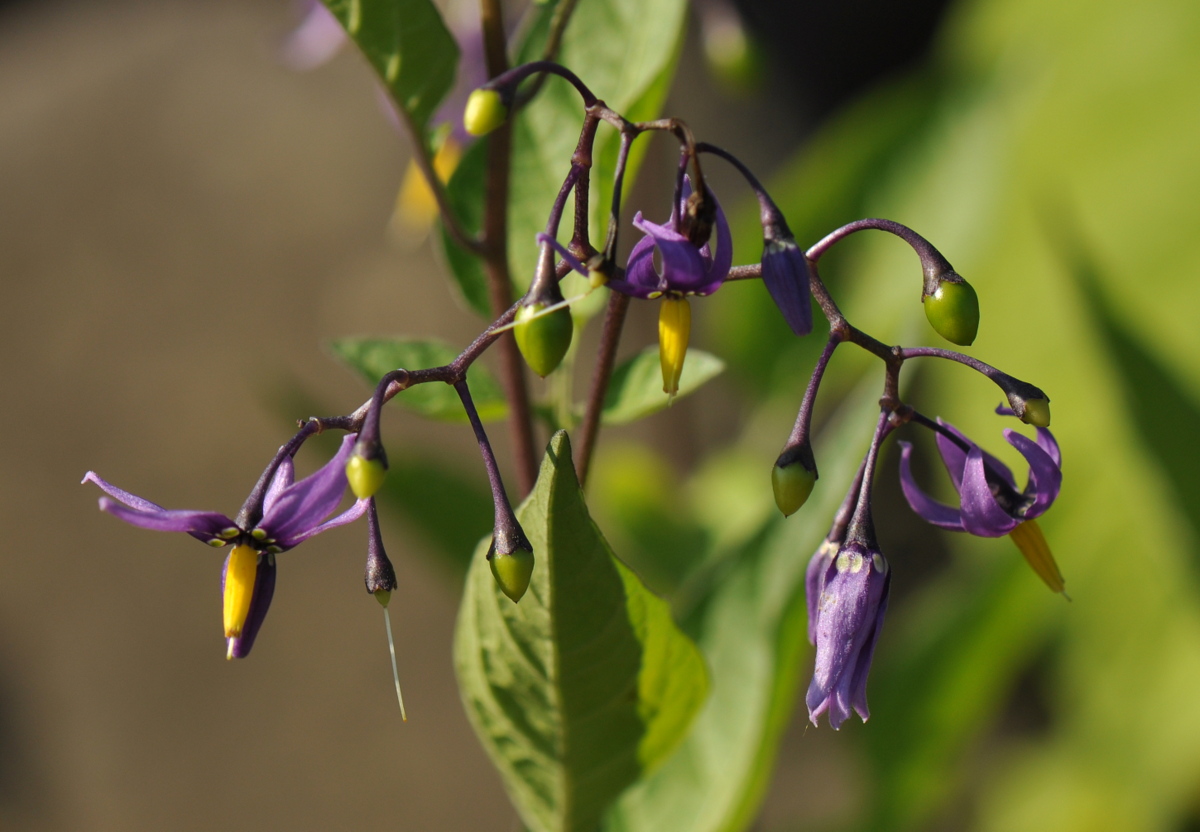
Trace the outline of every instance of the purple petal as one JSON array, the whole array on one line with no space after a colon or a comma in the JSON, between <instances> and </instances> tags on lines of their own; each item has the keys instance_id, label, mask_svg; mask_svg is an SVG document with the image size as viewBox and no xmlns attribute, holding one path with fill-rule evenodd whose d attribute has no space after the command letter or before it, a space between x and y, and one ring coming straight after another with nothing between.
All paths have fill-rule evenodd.
<instances>
[{"instance_id":1,"label":"purple petal","mask_svg":"<svg viewBox=\"0 0 1200 832\"><path fill-rule=\"evenodd\" d=\"M763 281L770 295L789 326L797 336L804 336L812 332L813 324L811 299L807 259L793 242L769 242L765 244L761 263Z\"/></svg>"},{"instance_id":2,"label":"purple petal","mask_svg":"<svg viewBox=\"0 0 1200 832\"><path fill-rule=\"evenodd\" d=\"M1006 438L1026 459L1030 466L1029 481L1025 491L1026 496L1033 495L1034 501L1023 513L1024 519L1033 519L1044 513L1053 503L1061 489L1062 473L1052 456L1037 443L1025 436L1011 429L1006 429L1004 433Z\"/></svg>"},{"instance_id":3,"label":"purple petal","mask_svg":"<svg viewBox=\"0 0 1200 832\"><path fill-rule=\"evenodd\" d=\"M967 452L939 431L934 434L938 448L956 489L961 491L962 472L966 461ZM1010 469L996 457L981 451L988 467L996 474L1006 481L1013 489L1017 490L1016 482ZM972 440L952 425L939 419L938 423L960 439L969 447L978 447Z\"/></svg>"},{"instance_id":4,"label":"purple petal","mask_svg":"<svg viewBox=\"0 0 1200 832\"><path fill-rule=\"evenodd\" d=\"M644 220L639 213L634 220L634 225L644 232L658 250L662 265L660 285L664 284L667 289L690 294L708 283L707 264L699 250L688 241L686 237L673 229ZM653 271L653 261L648 252L639 261L638 269L645 269L643 262ZM644 285L649 276L638 279L631 274L629 278L632 283ZM629 272L634 271L632 252Z\"/></svg>"},{"instance_id":5,"label":"purple petal","mask_svg":"<svg viewBox=\"0 0 1200 832\"><path fill-rule=\"evenodd\" d=\"M365 513L369 499L357 501L344 512L317 526L289 538L280 538L278 544L284 549L289 549L310 538L329 530L355 521Z\"/></svg>"},{"instance_id":6,"label":"purple petal","mask_svg":"<svg viewBox=\"0 0 1200 832\"><path fill-rule=\"evenodd\" d=\"M709 294L717 289L728 275L732 264L733 255L731 233L728 223L722 208L714 193L709 192L713 200L716 210L716 224L717 248L708 265L707 273L711 289L697 294Z\"/></svg>"},{"instance_id":7,"label":"purple petal","mask_svg":"<svg viewBox=\"0 0 1200 832\"><path fill-rule=\"evenodd\" d=\"M276 581L276 565L274 556L269 554L259 555L254 587L247 618L243 625L241 634L228 640L228 655L234 658L245 658L250 652L267 613L274 593ZM222 597L224 593L224 579L225 569L222 573Z\"/></svg>"},{"instance_id":8,"label":"purple petal","mask_svg":"<svg viewBox=\"0 0 1200 832\"><path fill-rule=\"evenodd\" d=\"M163 507L137 496L116 487L101 478L92 471L88 471L80 484L94 483L110 496L130 507L143 511L166 511Z\"/></svg>"},{"instance_id":9,"label":"purple petal","mask_svg":"<svg viewBox=\"0 0 1200 832\"><path fill-rule=\"evenodd\" d=\"M317 527L337 508L347 488L345 466L352 453L357 437L355 433L344 438L338 453L315 473L284 490L258 524L258 528L262 529L282 547L286 548L295 543L286 543L294 540Z\"/></svg>"},{"instance_id":10,"label":"purple petal","mask_svg":"<svg viewBox=\"0 0 1200 832\"><path fill-rule=\"evenodd\" d=\"M571 268L586 277L589 277L589 270L567 249L559 243L556 239L545 233L538 233L535 240L540 244L549 244L554 250L558 252L561 258L569 264Z\"/></svg>"},{"instance_id":11,"label":"purple petal","mask_svg":"<svg viewBox=\"0 0 1200 832\"><path fill-rule=\"evenodd\" d=\"M911 443L901 441L900 479L903 492L912 510L929 523L942 528L955 531L963 531L962 519L960 511L937 501L928 496L917 484L911 472L911 461L912 447Z\"/></svg>"},{"instance_id":12,"label":"purple petal","mask_svg":"<svg viewBox=\"0 0 1200 832\"><path fill-rule=\"evenodd\" d=\"M665 290L665 286L653 264L653 254L655 246L654 238L647 236L637 242L631 252L626 268L624 278L613 278L608 281L609 288L618 292L643 299L649 299L651 295L656 295Z\"/></svg>"},{"instance_id":13,"label":"purple petal","mask_svg":"<svg viewBox=\"0 0 1200 832\"><path fill-rule=\"evenodd\" d=\"M315 0L309 0L305 4L305 11L303 19L287 38L282 46L281 55L283 62L292 69L302 71L314 69L330 60L346 43L347 37L339 21L322 3Z\"/></svg>"},{"instance_id":14,"label":"purple petal","mask_svg":"<svg viewBox=\"0 0 1200 832\"><path fill-rule=\"evenodd\" d=\"M1061 469L1062 465L1061 451L1057 442L1052 434L1048 429L1039 427L1037 430L1037 435L1036 442L1051 458L1055 464Z\"/></svg>"},{"instance_id":15,"label":"purple petal","mask_svg":"<svg viewBox=\"0 0 1200 832\"><path fill-rule=\"evenodd\" d=\"M993 495L985 473L983 454L979 447L974 447L968 456L964 471L962 486L960 491L962 524L965 531L978 536L989 537L998 537L1009 533L1020 521L1013 517L1000 506Z\"/></svg>"},{"instance_id":16,"label":"purple petal","mask_svg":"<svg viewBox=\"0 0 1200 832\"><path fill-rule=\"evenodd\" d=\"M831 541L825 540L811 558L807 567L805 581L807 610L808 616L808 637L810 644L816 644L816 630L819 607L819 600L824 587L826 575L838 550L838 544Z\"/></svg>"},{"instance_id":17,"label":"purple petal","mask_svg":"<svg viewBox=\"0 0 1200 832\"><path fill-rule=\"evenodd\" d=\"M130 508L110 499L103 497L99 499L99 508L132 525L150 530L174 532L185 532L206 541L220 536L222 532L228 529L237 529L236 524L223 514L216 512L159 509L146 511Z\"/></svg>"},{"instance_id":18,"label":"purple petal","mask_svg":"<svg viewBox=\"0 0 1200 832\"><path fill-rule=\"evenodd\" d=\"M285 456L284 460L278 466L272 478L264 497L264 513L269 512L283 492L294 484L294 459L290 456Z\"/></svg>"},{"instance_id":19,"label":"purple petal","mask_svg":"<svg viewBox=\"0 0 1200 832\"><path fill-rule=\"evenodd\" d=\"M886 576L873 628L861 650L850 685L850 703L864 723L870 716L866 695L866 684L875 649L886 612L890 590L890 570Z\"/></svg>"}]
</instances>

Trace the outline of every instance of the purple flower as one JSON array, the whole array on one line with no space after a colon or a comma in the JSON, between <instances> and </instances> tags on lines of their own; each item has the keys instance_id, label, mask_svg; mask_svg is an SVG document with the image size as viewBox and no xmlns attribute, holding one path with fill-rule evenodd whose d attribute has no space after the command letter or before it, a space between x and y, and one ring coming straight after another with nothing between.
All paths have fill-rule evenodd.
<instances>
[{"instance_id":1,"label":"purple flower","mask_svg":"<svg viewBox=\"0 0 1200 832\"><path fill-rule=\"evenodd\" d=\"M911 473L912 444L903 441L900 468L902 489L912 509L925 520L939 527L986 537L997 537L1009 534L1020 524L1043 514L1053 503L1061 488L1061 454L1057 443L1048 428L1037 428L1036 442L1010 428L1004 431L1005 439L1024 456L1030 465L1027 486L1019 492L1012 472L1000 461L983 450L954 427L938 420L948 434L936 432L937 446L954 485L960 496L960 507L956 509L934 500L920 489ZM1010 410L1003 408L997 411L1003 415L1012 415Z\"/></svg>"},{"instance_id":2,"label":"purple flower","mask_svg":"<svg viewBox=\"0 0 1200 832\"><path fill-rule=\"evenodd\" d=\"M842 544L826 539L810 562L806 574L809 638L816 647L814 674L805 699L814 726L821 714L828 712L829 724L837 730L854 709L865 722L869 717L866 692L867 678L875 646L885 615L890 584L890 570L881 553L854 542Z\"/></svg>"},{"instance_id":3,"label":"purple flower","mask_svg":"<svg viewBox=\"0 0 1200 832\"><path fill-rule=\"evenodd\" d=\"M1063 592L1063 581L1043 536L1034 520L1046 512L1059 494L1062 482L1061 455L1058 444L1048 429L1039 427L1035 441L1009 428L1004 431L1005 439L1024 456L1029 465L1027 485L1020 491L1012 473L1004 463L987 453L954 427L939 420L942 430L935 433L939 451L961 500L958 509L930 498L917 484L911 473L912 444L901 441L900 477L902 489L911 508L926 521L945 529L986 537L1011 536L1033 568L1054 591ZM996 409L999 415L1014 415L1010 409L1002 407Z\"/></svg>"},{"instance_id":4,"label":"purple flower","mask_svg":"<svg viewBox=\"0 0 1200 832\"><path fill-rule=\"evenodd\" d=\"M675 206L667 223L660 225L645 220L639 211L632 224L647 235L632 248L624 276L611 278L607 284L612 290L643 299L651 299L663 296L709 295L717 290L727 277L732 263L732 246L730 230L724 214L714 194L715 212L716 250L714 255L710 242L698 247L689 241L681 226L682 210L691 192L690 183L685 179L679 204ZM661 273L655 268L654 257L656 249L661 261Z\"/></svg>"},{"instance_id":5,"label":"purple flower","mask_svg":"<svg viewBox=\"0 0 1200 832\"><path fill-rule=\"evenodd\" d=\"M99 508L137 527L161 531L184 532L214 547L233 546L223 568L222 587L225 610L225 627L229 658L241 658L248 654L269 606L275 585L275 556L324 531L352 522L364 513L368 501L359 500L347 510L329 519L339 506L347 487L345 468L357 438L353 433L345 438L337 454L317 472L295 483L293 459L285 454L258 501L248 501L236 522L220 512L170 510L118 488L89 471L82 481L94 483L109 496L99 498Z\"/></svg>"}]
</instances>

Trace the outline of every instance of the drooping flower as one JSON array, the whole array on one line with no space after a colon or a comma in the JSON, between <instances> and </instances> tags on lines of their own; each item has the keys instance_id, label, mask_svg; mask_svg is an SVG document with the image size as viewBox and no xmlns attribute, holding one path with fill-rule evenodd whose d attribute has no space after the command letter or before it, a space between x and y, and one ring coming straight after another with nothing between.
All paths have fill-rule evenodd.
<instances>
[{"instance_id":1,"label":"drooping flower","mask_svg":"<svg viewBox=\"0 0 1200 832\"><path fill-rule=\"evenodd\" d=\"M811 722L816 725L821 714L827 712L830 724L836 730L849 717L852 708L864 722L869 718L866 685L875 646L885 616L890 586L890 570L882 553L856 542L840 543L827 538L810 561L806 575L809 641L817 647L814 673L805 699Z\"/></svg>"},{"instance_id":2,"label":"drooping flower","mask_svg":"<svg viewBox=\"0 0 1200 832\"><path fill-rule=\"evenodd\" d=\"M911 472L912 444L901 441L900 477L902 489L909 504L915 512L928 522L939 527L985 537L1011 536L1032 567L1053 591L1062 593L1064 582L1043 535L1035 520L1050 508L1060 491L1062 479L1060 449L1051 432L1039 426L1035 440L1009 429L1004 430L1005 439L1021 453L1029 464L1027 485L1020 491L1012 473L1004 463L987 453L954 427L938 420L943 430L936 433L937 447L961 501L958 508L943 504L928 496L917 484ZM996 410L999 415L1014 415L1010 409L1001 407Z\"/></svg>"},{"instance_id":3,"label":"drooping flower","mask_svg":"<svg viewBox=\"0 0 1200 832\"><path fill-rule=\"evenodd\" d=\"M236 521L219 512L169 510L110 484L89 470L82 481L94 483L109 496L99 498L99 508L139 528L186 533L214 547L232 546L223 568L222 583L225 634L228 658L242 658L249 653L269 606L275 586L275 556L320 533L356 520L368 507L364 499L332 518L347 489L345 466L354 449L355 435L346 436L337 454L312 475L296 483L292 456L284 455L256 506L249 500Z\"/></svg>"},{"instance_id":4,"label":"drooping flower","mask_svg":"<svg viewBox=\"0 0 1200 832\"><path fill-rule=\"evenodd\" d=\"M652 299L662 297L681 298L692 295L706 296L716 291L728 276L732 263L732 242L728 223L716 197L709 191L715 207L715 254L711 242L698 247L690 241L682 226L683 211L691 192L690 182L685 179L680 198L667 223L661 225L645 220L639 211L635 216L632 224L646 235L634 245L629 257L624 275L611 278L607 284L611 289L637 298ZM654 256L656 249L661 261L661 271L655 266Z\"/></svg>"}]
</instances>

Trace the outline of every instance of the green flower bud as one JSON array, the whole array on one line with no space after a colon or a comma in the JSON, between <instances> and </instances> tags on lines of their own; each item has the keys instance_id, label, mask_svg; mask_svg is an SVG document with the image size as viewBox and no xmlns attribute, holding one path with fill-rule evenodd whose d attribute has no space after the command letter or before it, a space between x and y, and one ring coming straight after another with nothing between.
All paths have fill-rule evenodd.
<instances>
[{"instance_id":1,"label":"green flower bud","mask_svg":"<svg viewBox=\"0 0 1200 832\"><path fill-rule=\"evenodd\" d=\"M932 327L945 339L960 346L967 346L972 344L977 334L980 316L978 298L972 286L956 274L950 273L958 280L939 278L935 289L922 297L926 316Z\"/></svg>"},{"instance_id":2,"label":"green flower bud","mask_svg":"<svg viewBox=\"0 0 1200 832\"><path fill-rule=\"evenodd\" d=\"M803 506L811 494L817 478L816 472L808 469L798 460L784 466L777 464L772 468L772 486L777 507L786 516L790 516Z\"/></svg>"},{"instance_id":3,"label":"green flower bud","mask_svg":"<svg viewBox=\"0 0 1200 832\"><path fill-rule=\"evenodd\" d=\"M368 460L357 453L351 456L346 466L346 476L352 491L358 499L366 499L375 495L382 486L386 479L387 471L386 466L381 458Z\"/></svg>"},{"instance_id":4,"label":"green flower bud","mask_svg":"<svg viewBox=\"0 0 1200 832\"><path fill-rule=\"evenodd\" d=\"M558 367L570 346L573 333L573 324L569 308L563 307L547 314L540 314L547 306L542 303L533 303L517 311L514 335L518 346L527 363L534 372L544 378Z\"/></svg>"},{"instance_id":5,"label":"green flower bud","mask_svg":"<svg viewBox=\"0 0 1200 832\"><path fill-rule=\"evenodd\" d=\"M1022 421L1036 427L1048 427L1050 423L1050 416L1049 401L1044 398L1032 398L1024 400L1024 410L1020 417Z\"/></svg>"},{"instance_id":6,"label":"green flower bud","mask_svg":"<svg viewBox=\"0 0 1200 832\"><path fill-rule=\"evenodd\" d=\"M470 94L465 107L463 118L463 125L467 132L475 136L482 136L492 132L507 119L508 109L498 91L486 89L476 89Z\"/></svg>"},{"instance_id":7,"label":"green flower bud","mask_svg":"<svg viewBox=\"0 0 1200 832\"><path fill-rule=\"evenodd\" d=\"M493 576L503 593L515 603L519 601L528 589L534 565L534 555L530 549L518 548L509 554L491 553L488 560Z\"/></svg>"}]
</instances>

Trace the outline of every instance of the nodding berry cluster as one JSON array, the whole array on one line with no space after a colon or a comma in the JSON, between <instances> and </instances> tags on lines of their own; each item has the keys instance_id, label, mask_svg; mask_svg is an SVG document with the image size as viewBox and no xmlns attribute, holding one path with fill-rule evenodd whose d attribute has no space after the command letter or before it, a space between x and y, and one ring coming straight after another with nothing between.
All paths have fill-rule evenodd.
<instances>
[{"instance_id":1,"label":"nodding berry cluster","mask_svg":"<svg viewBox=\"0 0 1200 832\"><path fill-rule=\"evenodd\" d=\"M784 217L758 179L729 151L695 140L689 127L677 118L633 123L606 106L568 68L543 60L506 71L470 95L463 114L466 132L480 136L502 125L518 102L519 85L534 76L557 75L571 83L584 100L583 126L570 166L537 242L541 251L528 293L490 324L452 363L432 368L399 368L383 376L370 399L349 415L309 419L268 464L235 520L214 512L170 511L112 486L91 472L84 478L106 491L99 508L141 528L185 532L213 546L230 548L224 567L224 630L230 658L248 655L273 594L276 555L325 530L368 515L367 590L385 605L397 581L379 532L374 500L389 467L380 432L380 412L389 400L415 385L440 381L455 387L478 442L494 499L495 523L488 559L500 588L516 603L525 594L534 566L534 552L512 509L465 377L469 366L510 328L528 365L541 377L555 371L570 345L574 327L559 282L572 269L588 277L591 287L611 290L594 381L582 427L580 470L584 477L599 425L599 415L630 298L659 301L660 356L665 395L676 395L689 341L691 297L714 294L726 281L761 278L788 325L800 337L813 331L813 298L829 324L828 340L806 388L794 427L771 472L774 496L783 515L792 515L806 502L819 476L810 438L812 409L829 360L842 343L854 344L877 356L885 365L881 412L868 452L829 532L807 569L809 638L816 646L816 666L806 700L814 723L826 710L835 729L854 710L867 719L866 679L888 598L890 571L877 543L872 519L871 488L881 443L898 425L911 422L931 429L961 501L958 507L939 504L919 489L910 472L911 446L902 442L901 485L914 511L936 526L988 537L1010 535L1036 571L1056 593L1064 583L1035 520L1053 503L1061 484L1061 457L1049 425L1049 400L1041 390L964 354L943 349L889 347L852 325L840 311L817 272L818 260L838 242L863 229L883 230L900 237L918 254L923 272L922 302L929 322L940 335L959 346L973 343L980 319L976 292L931 244L910 229L889 220L865 219L841 227L805 251L798 245ZM1008 429L1006 438L1030 463L1024 490L1006 466L947 423L925 417L899 398L899 375L906 360L925 357L953 360L984 374L1001 388L1008 403L997 411L1038 428L1035 440ZM617 257L622 187L630 150L641 134L664 130L679 139L680 157L668 219L660 225L637 214L631 222L642 234L622 268ZM763 231L763 254L759 264L733 267L731 232L719 202L707 185L700 160L703 155L718 157L740 171L759 201ZM590 243L587 220L593 144L601 122L620 131L607 236L598 250ZM348 433L336 455L314 475L295 483L292 457L308 438L327 429ZM574 232L564 245L555 239L570 194L575 193ZM333 518L348 486L358 501Z\"/></svg>"}]
</instances>

